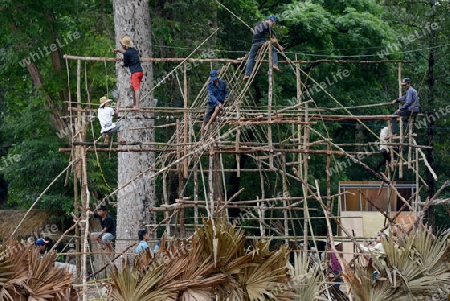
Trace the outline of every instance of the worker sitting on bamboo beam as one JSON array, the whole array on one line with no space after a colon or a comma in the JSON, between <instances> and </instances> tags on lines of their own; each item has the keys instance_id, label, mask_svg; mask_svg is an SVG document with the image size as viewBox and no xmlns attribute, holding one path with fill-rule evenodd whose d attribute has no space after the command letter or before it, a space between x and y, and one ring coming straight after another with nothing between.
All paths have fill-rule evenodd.
<instances>
[{"instance_id":1,"label":"worker sitting on bamboo beam","mask_svg":"<svg viewBox=\"0 0 450 301\"><path fill-rule=\"evenodd\" d=\"M206 109L202 126L201 131L201 136L202 138L204 133L208 128L208 127L215 119L219 112L223 109L224 103L228 98L228 93L226 81L219 79L216 69L210 72L210 80L207 85L208 93L207 109Z\"/></svg>"},{"instance_id":2,"label":"worker sitting on bamboo beam","mask_svg":"<svg viewBox=\"0 0 450 301\"><path fill-rule=\"evenodd\" d=\"M97 212L94 212L93 217L98 219L101 225L102 229L100 232L94 232L90 235L92 239L102 245L102 249L104 250L108 249L111 253L114 251L111 242L115 239L116 233L116 228L115 223L113 219L107 212L107 208L105 204L100 204L97 208Z\"/></svg>"},{"instance_id":3,"label":"worker sitting on bamboo beam","mask_svg":"<svg viewBox=\"0 0 450 301\"><path fill-rule=\"evenodd\" d=\"M119 139L119 143L123 144L127 142L123 138L122 129L123 131L123 126L120 122L112 123L113 116L118 116L118 111L120 106L119 102L115 111L110 104L111 100L104 96L104 97L100 98L100 105L98 111L98 118L102 127L101 132L104 139L104 143L108 145L110 137L114 132L118 132Z\"/></svg>"}]
</instances>

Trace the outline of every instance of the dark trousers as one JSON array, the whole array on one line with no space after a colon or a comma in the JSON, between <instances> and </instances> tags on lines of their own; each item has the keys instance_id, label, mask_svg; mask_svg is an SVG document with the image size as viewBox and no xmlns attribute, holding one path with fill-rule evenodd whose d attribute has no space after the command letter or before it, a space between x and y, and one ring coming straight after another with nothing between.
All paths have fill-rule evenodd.
<instances>
[{"instance_id":1,"label":"dark trousers","mask_svg":"<svg viewBox=\"0 0 450 301\"><path fill-rule=\"evenodd\" d=\"M412 122L414 122L417 115L417 112L405 111L398 111L400 112L393 114L396 115L401 116L401 119L404 125L407 125L411 116L412 119ZM397 134L397 118L393 118L392 121L392 135Z\"/></svg>"},{"instance_id":2,"label":"dark trousers","mask_svg":"<svg viewBox=\"0 0 450 301\"><path fill-rule=\"evenodd\" d=\"M249 55L248 61L246 66L245 75L251 75L251 74L253 70L254 63L258 50L263 46L265 42L259 42L261 43L252 44ZM278 65L278 56L277 52L273 46L272 47L273 61L273 65Z\"/></svg>"},{"instance_id":3,"label":"dark trousers","mask_svg":"<svg viewBox=\"0 0 450 301\"><path fill-rule=\"evenodd\" d=\"M383 157L383 158L378 164L375 168L374 170L377 172L387 161L388 164L391 160L390 152L389 151L385 149L381 149L381 151L380 152Z\"/></svg>"}]
</instances>

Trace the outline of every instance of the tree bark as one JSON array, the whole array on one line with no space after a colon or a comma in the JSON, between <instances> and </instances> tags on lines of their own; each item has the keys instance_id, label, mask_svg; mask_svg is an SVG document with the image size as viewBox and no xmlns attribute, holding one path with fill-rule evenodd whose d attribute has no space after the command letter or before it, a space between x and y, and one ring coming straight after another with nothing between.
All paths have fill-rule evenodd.
<instances>
[{"instance_id":1,"label":"tree bark","mask_svg":"<svg viewBox=\"0 0 450 301\"><path fill-rule=\"evenodd\" d=\"M154 221L154 215L150 213L149 207L154 205L155 186L150 171L118 192L117 223L115 252L122 252L129 244L138 241L137 233L139 229ZM131 1L121 0L114 0L114 24L117 48L121 48L118 38L125 35L129 36L133 42L141 57L152 57L151 46L150 10L148 1L142 0ZM155 163L155 157L153 152L123 152L118 154L118 186L120 187ZM154 142L153 119L141 119L131 118L122 120L124 127L124 139L128 141ZM116 67L118 79L119 99L121 106L130 106L133 101L130 86L130 74L128 68L122 68L118 63ZM153 85L153 74L152 63L143 63L144 77L141 87L141 94L140 107L154 107L153 93L149 93ZM132 117L138 117L144 113L137 112L126 115ZM137 131L132 131L127 129L140 127L145 129Z\"/></svg>"}]
</instances>

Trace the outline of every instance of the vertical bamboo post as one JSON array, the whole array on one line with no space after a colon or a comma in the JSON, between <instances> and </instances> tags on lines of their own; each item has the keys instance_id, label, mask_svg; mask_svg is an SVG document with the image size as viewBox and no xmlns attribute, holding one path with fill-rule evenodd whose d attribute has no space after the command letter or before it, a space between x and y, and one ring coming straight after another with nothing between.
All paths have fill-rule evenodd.
<instances>
[{"instance_id":1,"label":"vertical bamboo post","mask_svg":"<svg viewBox=\"0 0 450 301\"><path fill-rule=\"evenodd\" d=\"M259 220L260 227L261 237L265 237L265 223L264 225L265 217L265 209L264 211L265 203L265 191L264 178L263 176L261 163L262 162L258 161L258 169L260 176L261 197L261 202L258 202L257 206L260 207L261 205L260 216L260 222Z\"/></svg>"},{"instance_id":2,"label":"vertical bamboo post","mask_svg":"<svg viewBox=\"0 0 450 301\"><path fill-rule=\"evenodd\" d=\"M286 172L286 153L282 153L282 186L283 204L284 210L283 208L284 224L284 235L286 236L285 243L287 246L289 242L287 237L289 236L289 223L287 205L287 199L289 196L287 185Z\"/></svg>"},{"instance_id":3,"label":"vertical bamboo post","mask_svg":"<svg viewBox=\"0 0 450 301\"><path fill-rule=\"evenodd\" d=\"M187 145L188 141L188 115L187 111L188 105L188 93L187 78L187 74L186 61L184 64L184 141L183 139L184 145L184 155L186 155L188 151ZM188 159L187 156L184 160L183 171L184 180L188 178Z\"/></svg>"},{"instance_id":4,"label":"vertical bamboo post","mask_svg":"<svg viewBox=\"0 0 450 301\"><path fill-rule=\"evenodd\" d=\"M409 118L408 127L408 165L408 169L412 169L412 154L413 136L413 124Z\"/></svg>"},{"instance_id":5,"label":"vertical bamboo post","mask_svg":"<svg viewBox=\"0 0 450 301\"><path fill-rule=\"evenodd\" d=\"M326 172L327 193L326 204L326 206L327 216L331 216L331 179L330 172ZM326 167L326 171L330 171L331 169L331 145L329 140L327 143L327 150ZM330 238L333 236L332 230L330 224L330 228L327 234L327 245L328 247L328 242L332 242L335 241ZM328 262L328 259L324 262ZM334 244L333 246L333 251L334 249ZM331 248L327 248L330 249L331 251Z\"/></svg>"},{"instance_id":6,"label":"vertical bamboo post","mask_svg":"<svg viewBox=\"0 0 450 301\"><path fill-rule=\"evenodd\" d=\"M308 182L308 172L309 152L308 154L309 146L309 140L310 130L308 105L306 102L305 107L305 123L302 148L305 150L303 164L302 169L303 167L303 179L302 188L304 199L304 247L304 252L308 252L308 233L309 219L306 217L309 217L308 200L307 190L306 186Z\"/></svg>"},{"instance_id":7,"label":"vertical bamboo post","mask_svg":"<svg viewBox=\"0 0 450 301\"><path fill-rule=\"evenodd\" d=\"M211 145L211 147L209 157L209 164L208 183L208 191L209 201L210 205L207 204L208 207L209 205L211 217L209 218L213 219L214 217L214 204L213 195L214 197L213 174L214 156L213 145Z\"/></svg>"},{"instance_id":8,"label":"vertical bamboo post","mask_svg":"<svg viewBox=\"0 0 450 301\"><path fill-rule=\"evenodd\" d=\"M76 268L78 277L76 277L80 280L82 279L81 274L81 241L79 237L81 237L80 234L80 228L78 225L75 227L76 245L76 253L77 251L76 259ZM74 213L77 218L79 214L78 185L78 174L79 164L80 163L76 162L73 169L74 175ZM76 150L75 153L75 158L79 158L79 157ZM77 151L78 146L74 147Z\"/></svg>"},{"instance_id":9,"label":"vertical bamboo post","mask_svg":"<svg viewBox=\"0 0 450 301\"><path fill-rule=\"evenodd\" d=\"M416 145L415 150L415 158L416 174L415 172L416 178L416 187L419 187L419 150ZM417 193L414 200L415 205L414 207L414 211L417 212L418 212L418 204L420 200L420 194Z\"/></svg>"},{"instance_id":10,"label":"vertical bamboo post","mask_svg":"<svg viewBox=\"0 0 450 301\"><path fill-rule=\"evenodd\" d=\"M81 227L81 237L85 237L86 229L88 221L86 217L86 179L84 178L85 172L85 152L82 145L77 145L76 148L77 157L81 159L79 164L77 163L76 173L77 173L75 180L81 179L81 188L80 192L81 202L81 218L82 222ZM81 100L81 60L77 60L77 106L78 110L77 114L76 133L77 133L76 140L80 142L84 141L83 140L82 133L82 123ZM81 257L81 270L80 272L83 286L82 291L83 301L86 301L86 276L86 263L87 241L84 239L82 239L82 251L83 253Z\"/></svg>"},{"instance_id":11,"label":"vertical bamboo post","mask_svg":"<svg viewBox=\"0 0 450 301\"><path fill-rule=\"evenodd\" d=\"M196 163L192 171L193 172L194 184L194 224L197 225L198 225L198 173L197 166Z\"/></svg>"},{"instance_id":12,"label":"vertical bamboo post","mask_svg":"<svg viewBox=\"0 0 450 301\"><path fill-rule=\"evenodd\" d=\"M82 225L82 231L81 231L83 239L83 251L81 263L81 275L83 280L82 285L83 283L83 300L85 301L86 295L86 288L87 290L86 281L86 272L87 260L88 244L89 222L89 215L87 215L87 211L89 208L89 200L87 180L86 161L86 146L82 145L80 150L82 165L82 170L81 201L82 207L81 216L81 220L86 221Z\"/></svg>"},{"instance_id":13,"label":"vertical bamboo post","mask_svg":"<svg viewBox=\"0 0 450 301\"><path fill-rule=\"evenodd\" d=\"M176 119L176 130L177 136L176 134L177 150L177 160L179 163L177 164L178 184L178 199L181 201L183 200L183 185L184 181L183 176L183 164L180 160L182 154L181 147L181 124L179 119ZM184 215L183 204L181 203L180 206L179 216L180 218L180 236L184 238Z\"/></svg>"},{"instance_id":14,"label":"vertical bamboo post","mask_svg":"<svg viewBox=\"0 0 450 301\"><path fill-rule=\"evenodd\" d=\"M399 148L398 165L399 163L399 178L403 178L403 160L401 159L403 156L403 146L400 145ZM403 96L402 95L401 76L402 78L402 64L400 61L398 64L398 79L399 93L399 97ZM403 124L401 116L400 119L398 123L399 124L400 132L400 138L399 142L403 144L404 139L403 130Z\"/></svg>"},{"instance_id":15,"label":"vertical bamboo post","mask_svg":"<svg viewBox=\"0 0 450 301\"><path fill-rule=\"evenodd\" d=\"M301 78L300 67L298 63L297 53L295 56L296 77L297 89L297 101L300 105L302 103L302 91ZM298 152L297 176L299 179L303 179L303 162L305 154L301 152ZM302 125L298 123L297 128L297 135L298 149L302 149ZM297 109L298 117L297 117L300 122L302 118L301 107L301 105Z\"/></svg>"},{"instance_id":16,"label":"vertical bamboo post","mask_svg":"<svg viewBox=\"0 0 450 301\"><path fill-rule=\"evenodd\" d=\"M270 41L269 48L269 64L268 81L269 85L268 90L268 121L269 119L268 126L268 134L269 154L269 164L270 170L274 170L273 153L272 132L271 119L272 111L273 89L273 50L271 42Z\"/></svg>"},{"instance_id":17,"label":"vertical bamboo post","mask_svg":"<svg viewBox=\"0 0 450 301\"><path fill-rule=\"evenodd\" d=\"M167 186L167 174L165 171L163 174L163 197L165 205L168 206L170 205L169 202ZM171 237L171 221L169 218L170 214L168 211L164 211L164 218L167 219L166 222L166 230L167 236Z\"/></svg>"},{"instance_id":18,"label":"vertical bamboo post","mask_svg":"<svg viewBox=\"0 0 450 301\"><path fill-rule=\"evenodd\" d=\"M236 155L235 154L236 161L236 165L237 171L236 171L238 179L240 176L240 158L241 158L239 153L240 145L240 140L241 130L240 125L237 129L236 134L235 147ZM237 119L239 122L240 118L240 101L237 101L236 108Z\"/></svg>"}]
</instances>

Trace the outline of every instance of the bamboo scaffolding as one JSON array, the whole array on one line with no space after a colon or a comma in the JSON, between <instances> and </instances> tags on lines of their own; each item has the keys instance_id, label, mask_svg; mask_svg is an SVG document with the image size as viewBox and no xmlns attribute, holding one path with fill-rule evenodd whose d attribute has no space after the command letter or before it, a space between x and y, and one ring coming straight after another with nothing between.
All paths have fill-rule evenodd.
<instances>
[{"instance_id":1,"label":"bamboo scaffolding","mask_svg":"<svg viewBox=\"0 0 450 301\"><path fill-rule=\"evenodd\" d=\"M144 108L138 111L120 109L128 118L160 120L161 125L151 127L155 129L166 128L174 134L165 142L143 143L139 142L123 144L118 148L104 148L93 142L86 142L84 137L72 142L69 148L59 148L60 152L80 151L82 160L80 172L81 186L82 212L88 207L87 196L82 195L87 192L86 156L91 152L157 152L154 166L144 167L142 172L121 187L114 190L109 197L146 173L153 172L151 178L162 177L163 195L163 205L147 208L151 211L163 213L164 221L158 224L146 226L164 227L169 240L176 232L183 236L185 231L191 231L198 223L199 216L206 213L209 217L220 216L222 210L237 208L243 210L247 219L255 222L255 226L241 226L250 229L259 229L260 236L248 236L247 240L271 235L273 239L300 242L315 241L324 238L327 242L340 241L356 242L367 238L357 236L342 227L341 219L352 218L333 214L332 201L337 195L331 195L331 174L327 172L326 185L326 197L323 201L316 182L309 185L309 160L311 155L325 156L327 170L331 169L334 156L342 156L354 165L359 164L366 169L359 156L379 154L379 150L355 151L355 146L377 146L376 142L345 144L333 144L331 138L317 135L313 126L322 122L361 121L388 121L397 115L352 115L332 114L336 111L354 107L324 108L316 107L313 99L303 102L302 90L306 88L302 80L306 83L310 78L299 66L322 63L341 64L379 64L385 62L399 63L399 77L402 62L411 62L397 60L371 61L348 61L328 60L306 61L280 61L280 64L293 64L297 82L297 103L284 107L278 107L273 94L274 79L272 65L272 48L266 45L261 48L255 61L254 71L247 81L242 80L242 71L246 60L175 58L142 58L142 62L183 62L183 87L180 82L180 93L183 97L183 107L164 107ZM188 97L187 62L215 63L223 64L219 73L229 83L230 97L223 111L216 120L201 138L195 130L201 121L207 97L206 82L192 102ZM244 173L259 172L260 191L254 193L253 200L238 201L236 195L227 200L225 174L234 172L238 178ZM402 175L402 167L405 163L416 175L416 183L422 180L418 174L420 161L427 163L422 151L431 146L417 145L413 138L412 127L406 136L401 136L399 143L388 142L388 146L408 147L408 159L399 158L399 170ZM268 106L256 106L248 92L251 84L262 63L268 63ZM77 105L69 104L70 122L75 112L77 122L95 115L96 110L89 102L81 104L81 93L78 93ZM172 205L168 190L168 177L170 171L178 177L177 202ZM314 235L312 220L327 220L328 233L325 237ZM308 214L314 210L307 205L311 200L320 202L325 212L325 217L313 217ZM66 55L66 60L86 61L116 62L117 58L84 58ZM274 174L281 185L273 193L267 186L268 173ZM222 154L231 154L236 161L235 168L224 167ZM336 220L337 224L347 236L339 237L332 234L330 219ZM291 196L288 188L294 185L301 184L302 196ZM242 168L240 158L249 158L256 164L255 168ZM390 180L382 174L379 179L385 182L393 193L401 197ZM274 129L281 125L287 125L288 133L274 134ZM303 224L303 235L295 235L295 221ZM200 199L199 176L203 178L204 200ZM423 205L416 196L413 210ZM192 217L184 217L184 210L194 213ZM403 199L404 207L408 206L410 200ZM386 103L358 107L390 105ZM80 137L83 132L81 127L76 130ZM140 130L147 129L138 127L126 130ZM86 147L95 145L95 150ZM273 194L277 193L278 197L269 197ZM84 256L90 252L79 252ZM145 117L145 113L155 114ZM225 190L225 199L221 198ZM303 244L306 252L308 246Z\"/></svg>"}]
</instances>

